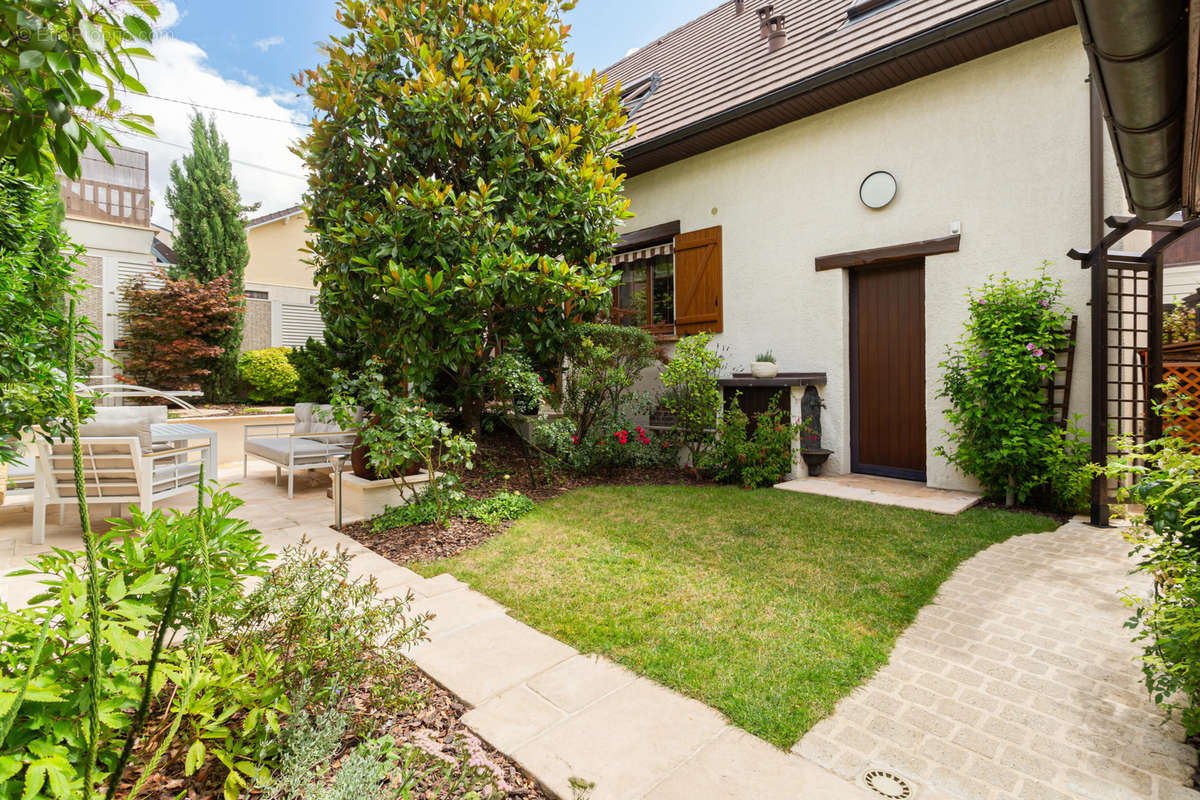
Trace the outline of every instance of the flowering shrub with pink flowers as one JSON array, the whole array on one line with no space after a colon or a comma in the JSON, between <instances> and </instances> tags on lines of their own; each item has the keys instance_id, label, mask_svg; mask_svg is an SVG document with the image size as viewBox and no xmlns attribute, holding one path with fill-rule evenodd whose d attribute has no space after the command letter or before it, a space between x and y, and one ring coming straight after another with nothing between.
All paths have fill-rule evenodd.
<instances>
[{"instance_id":1,"label":"flowering shrub with pink flowers","mask_svg":"<svg viewBox=\"0 0 1200 800\"><path fill-rule=\"evenodd\" d=\"M935 451L980 482L987 496L1009 504L1030 502L1067 512L1076 510L1085 501L1088 482L1086 472L1087 448L1076 430L1063 431L1047 403L1047 391L1057 370L1056 355L1068 349L1070 311L1062 306L1062 283L1048 276L1044 268L1037 276L1026 280L992 276L982 288L969 294L969 316L963 336L940 365L944 371L940 396L951 401L945 416L952 427L946 432L948 444Z\"/></svg>"}]
</instances>

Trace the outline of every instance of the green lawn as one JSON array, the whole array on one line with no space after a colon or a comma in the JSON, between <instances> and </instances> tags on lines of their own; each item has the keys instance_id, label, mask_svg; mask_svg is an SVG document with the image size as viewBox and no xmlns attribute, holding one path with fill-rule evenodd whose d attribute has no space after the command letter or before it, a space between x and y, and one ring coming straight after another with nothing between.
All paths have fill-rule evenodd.
<instances>
[{"instance_id":1,"label":"green lawn","mask_svg":"<svg viewBox=\"0 0 1200 800\"><path fill-rule=\"evenodd\" d=\"M1012 535L1053 529L1049 518L990 510L972 510L954 517L780 491L661 486L657 487L604 487L575 491L545 504L506 533L458 557L416 566L425 576L449 571L512 609L517 618L585 652L599 653L724 712L735 724L781 747L789 747L845 695L885 663L895 639L961 560Z\"/></svg>"}]
</instances>

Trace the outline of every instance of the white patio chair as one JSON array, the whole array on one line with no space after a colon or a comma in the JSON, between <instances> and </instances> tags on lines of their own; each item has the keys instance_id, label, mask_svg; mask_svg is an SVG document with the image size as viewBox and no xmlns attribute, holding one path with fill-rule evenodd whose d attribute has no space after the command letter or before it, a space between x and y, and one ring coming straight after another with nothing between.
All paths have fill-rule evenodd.
<instances>
[{"instance_id":1,"label":"white patio chair","mask_svg":"<svg viewBox=\"0 0 1200 800\"><path fill-rule=\"evenodd\" d=\"M292 500L294 493L294 474L298 471L332 468L331 457L348 455L352 448L356 432L342 430L337 424L323 421L331 406L309 403L299 403L294 406L295 423L263 423L245 425L244 440L243 478L247 477L249 456L256 457L275 466L275 482L279 484L282 470L287 469L287 497Z\"/></svg>"},{"instance_id":2,"label":"white patio chair","mask_svg":"<svg viewBox=\"0 0 1200 800\"><path fill-rule=\"evenodd\" d=\"M121 507L135 503L143 512L152 511L155 502L184 493L196 492L202 465L211 460L209 443L174 448L146 451L139 435L115 436L85 436L80 437L84 478L84 493L90 505L107 503ZM43 441L39 443L34 492L34 519L33 544L42 544L45 540L45 517L48 505L58 504L61 512L65 505L78 502L76 491L70 442L49 444Z\"/></svg>"}]
</instances>

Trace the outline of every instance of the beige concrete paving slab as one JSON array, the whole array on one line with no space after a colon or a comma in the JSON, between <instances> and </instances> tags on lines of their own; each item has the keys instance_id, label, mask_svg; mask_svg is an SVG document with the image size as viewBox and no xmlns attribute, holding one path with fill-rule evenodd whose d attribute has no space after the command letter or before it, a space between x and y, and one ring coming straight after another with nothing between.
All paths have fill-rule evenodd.
<instances>
[{"instance_id":1,"label":"beige concrete paving slab","mask_svg":"<svg viewBox=\"0 0 1200 800\"><path fill-rule=\"evenodd\" d=\"M510 754L551 789L564 797L571 797L569 778L577 777L597 784L591 800L624 800L641 797L704 746L729 728L718 713L698 702L684 697L646 679L640 679L609 695L515 750Z\"/></svg>"},{"instance_id":2,"label":"beige concrete paving slab","mask_svg":"<svg viewBox=\"0 0 1200 800\"><path fill-rule=\"evenodd\" d=\"M506 616L485 620L462 630L419 645L410 651L409 657L435 680L452 691L469 704L477 706L503 691L517 685L576 654L573 649Z\"/></svg>"},{"instance_id":3,"label":"beige concrete paving slab","mask_svg":"<svg viewBox=\"0 0 1200 800\"><path fill-rule=\"evenodd\" d=\"M505 752L512 752L528 741L566 718L566 714L524 685L520 685L499 694L463 716L463 721L482 738L494 747Z\"/></svg>"},{"instance_id":4,"label":"beige concrete paving slab","mask_svg":"<svg viewBox=\"0 0 1200 800\"><path fill-rule=\"evenodd\" d=\"M728 727L719 737L704 746L646 795L646 800L748 800L752 798L837 798L847 800L879 800L879 795L851 785L808 760L790 755L743 731Z\"/></svg>"},{"instance_id":5,"label":"beige concrete paving slab","mask_svg":"<svg viewBox=\"0 0 1200 800\"><path fill-rule=\"evenodd\" d=\"M529 680L528 687L565 712L572 713L633 682L637 677L634 673L607 660L594 655L578 655Z\"/></svg>"},{"instance_id":6,"label":"beige concrete paving slab","mask_svg":"<svg viewBox=\"0 0 1200 800\"><path fill-rule=\"evenodd\" d=\"M413 571L401 566L389 562L389 567L374 573L381 595L400 596L408 589L414 588L423 583L425 579Z\"/></svg>"},{"instance_id":7,"label":"beige concrete paving slab","mask_svg":"<svg viewBox=\"0 0 1200 800\"><path fill-rule=\"evenodd\" d=\"M428 613L433 615L427 626L428 637L435 640L456 632L465 627L506 615L506 609L498 603L483 595L470 590L460 590L419 598L413 602L411 609L414 614Z\"/></svg>"},{"instance_id":8,"label":"beige concrete paving slab","mask_svg":"<svg viewBox=\"0 0 1200 800\"><path fill-rule=\"evenodd\" d=\"M432 597L441 594L463 590L469 588L467 584L447 573L443 573L426 579L420 588L420 592L427 597Z\"/></svg>"},{"instance_id":9,"label":"beige concrete paving slab","mask_svg":"<svg viewBox=\"0 0 1200 800\"><path fill-rule=\"evenodd\" d=\"M976 494L930 488L918 482L855 474L800 478L776 484L777 489L871 503L895 506L943 514L956 515L978 503L981 497Z\"/></svg>"}]
</instances>

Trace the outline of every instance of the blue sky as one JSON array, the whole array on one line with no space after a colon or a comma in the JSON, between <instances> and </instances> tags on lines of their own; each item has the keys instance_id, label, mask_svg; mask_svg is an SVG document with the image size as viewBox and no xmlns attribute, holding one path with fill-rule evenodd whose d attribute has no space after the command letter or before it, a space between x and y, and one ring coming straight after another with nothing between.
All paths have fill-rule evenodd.
<instances>
[{"instance_id":1,"label":"blue sky","mask_svg":"<svg viewBox=\"0 0 1200 800\"><path fill-rule=\"evenodd\" d=\"M128 99L134 110L154 116L157 139L130 134L119 137L123 145L148 150L155 222L166 226L171 223L164 199L170 164L190 149L189 118L194 109L215 117L220 131L229 144L235 174L243 201L260 204L259 213L268 213L299 203L307 183L302 165L291 149L307 124L306 103L291 78L300 70L318 63L317 44L339 28L334 18L335 0L159 0L164 11L152 49L156 60L143 65L138 73L150 96ZM566 19L573 26L569 47L577 54L576 66L582 71L605 68L633 48L642 46L717 5L721 0L582 0Z\"/></svg>"},{"instance_id":2,"label":"blue sky","mask_svg":"<svg viewBox=\"0 0 1200 800\"><path fill-rule=\"evenodd\" d=\"M207 52L211 64L232 79L261 83L266 88L291 91L291 76L301 68L316 63L315 43L325 39L339 27L334 20L333 0L175 0L182 17L171 33L175 36L194 42ZM719 0L583 0L566 17L572 28L571 44L579 69L602 69L622 57L631 48L643 45L717 5Z\"/></svg>"}]
</instances>

